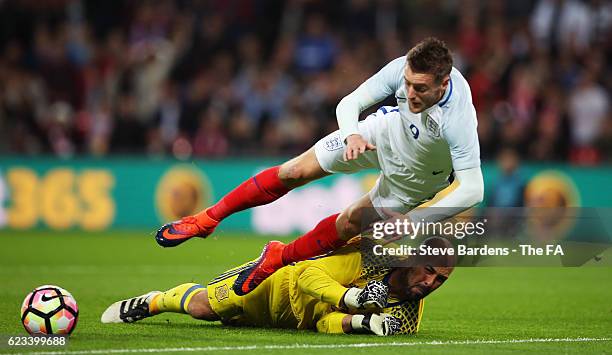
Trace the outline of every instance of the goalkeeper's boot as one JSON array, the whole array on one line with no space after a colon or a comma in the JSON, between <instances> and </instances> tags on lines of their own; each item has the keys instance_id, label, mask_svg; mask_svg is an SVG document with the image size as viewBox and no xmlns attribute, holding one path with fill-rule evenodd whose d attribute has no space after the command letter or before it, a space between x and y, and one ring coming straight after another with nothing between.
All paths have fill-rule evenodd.
<instances>
[{"instance_id":1,"label":"goalkeeper's boot","mask_svg":"<svg viewBox=\"0 0 612 355\"><path fill-rule=\"evenodd\" d=\"M285 244L279 241L270 241L264 248L259 258L249 267L241 272L234 283L233 288L234 292L240 296L248 294L253 290L277 270L283 267L282 254Z\"/></svg>"},{"instance_id":2,"label":"goalkeeper's boot","mask_svg":"<svg viewBox=\"0 0 612 355\"><path fill-rule=\"evenodd\" d=\"M199 219L194 216L188 216L176 221L165 224L156 232L156 240L159 245L163 247L174 247L186 241L191 238L196 237L205 238L213 233L219 222L208 216L208 213L202 213Z\"/></svg>"},{"instance_id":3,"label":"goalkeeper's boot","mask_svg":"<svg viewBox=\"0 0 612 355\"><path fill-rule=\"evenodd\" d=\"M101 316L101 323L132 323L152 316L149 309L149 305L155 296L162 293L159 291L153 291L146 294L128 299L116 302L107 308Z\"/></svg>"}]
</instances>

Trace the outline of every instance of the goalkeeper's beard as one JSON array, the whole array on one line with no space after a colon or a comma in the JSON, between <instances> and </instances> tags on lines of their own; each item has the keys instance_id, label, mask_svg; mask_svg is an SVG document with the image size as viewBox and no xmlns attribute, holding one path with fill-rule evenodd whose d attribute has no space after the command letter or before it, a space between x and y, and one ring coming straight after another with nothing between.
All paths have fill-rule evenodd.
<instances>
[{"instance_id":1,"label":"goalkeeper's beard","mask_svg":"<svg viewBox=\"0 0 612 355\"><path fill-rule=\"evenodd\" d=\"M400 274L398 278L399 280L395 282L395 286L390 291L390 295L398 299L409 301L416 301L421 299L429 295L433 290L429 287L420 285L417 283L406 287L402 287L401 284L403 280L408 280L412 271L408 268L405 272Z\"/></svg>"},{"instance_id":2,"label":"goalkeeper's beard","mask_svg":"<svg viewBox=\"0 0 612 355\"><path fill-rule=\"evenodd\" d=\"M430 292L431 294L431 289L429 288L418 285L414 285L414 286L409 287L407 297L408 300L412 301L416 301L426 297ZM417 291L412 291L417 288Z\"/></svg>"}]
</instances>

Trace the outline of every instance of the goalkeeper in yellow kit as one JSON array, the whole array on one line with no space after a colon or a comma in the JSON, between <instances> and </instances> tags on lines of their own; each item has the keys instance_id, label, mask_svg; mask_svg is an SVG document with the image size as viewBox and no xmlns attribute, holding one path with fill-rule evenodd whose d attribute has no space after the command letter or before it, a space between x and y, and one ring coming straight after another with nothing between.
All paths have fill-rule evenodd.
<instances>
[{"instance_id":1,"label":"goalkeeper in yellow kit","mask_svg":"<svg viewBox=\"0 0 612 355\"><path fill-rule=\"evenodd\" d=\"M231 287L240 271L250 266L251 262L223 273L204 286L193 283L183 284L164 292L156 291L114 303L103 314L101 319L103 323L133 322L165 312L186 313L195 318L210 321L220 321L225 325L305 329L313 329L325 333L369 332L382 336L396 334L411 334L418 331L424 304L423 298L444 283L452 272L455 262L454 256L416 257L411 266L389 267L368 263L360 249L365 239L355 238L351 243L327 255L285 266L272 275L252 292L242 296L236 295ZM433 247L448 247L451 243L442 238L434 237L422 242Z\"/></svg>"}]
</instances>

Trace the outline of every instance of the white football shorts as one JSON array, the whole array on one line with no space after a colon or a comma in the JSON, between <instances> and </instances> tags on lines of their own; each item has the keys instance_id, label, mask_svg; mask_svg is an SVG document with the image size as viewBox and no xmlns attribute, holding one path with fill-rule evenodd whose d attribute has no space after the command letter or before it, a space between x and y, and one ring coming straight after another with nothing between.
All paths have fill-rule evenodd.
<instances>
[{"instance_id":1,"label":"white football shorts","mask_svg":"<svg viewBox=\"0 0 612 355\"><path fill-rule=\"evenodd\" d=\"M384 155L385 151L378 151L387 145L377 144L377 130L382 128L381 121L382 117L380 110L368 116L365 120L359 122L359 131L363 138L378 147L376 151L367 151L354 160L344 161L343 156L346 145L342 140L339 130L331 133L318 141L314 146L317 159L323 170L333 174L337 173L350 174L369 169L375 169L381 171L381 166L379 162L379 155ZM373 206L382 218L389 218L388 210L405 214L424 201L416 203L407 203L405 198L401 198L411 192L397 188L398 184L394 184L381 172L374 187L368 193ZM391 114L397 114L399 120L399 112L392 112ZM393 117L384 117L388 119Z\"/></svg>"}]
</instances>

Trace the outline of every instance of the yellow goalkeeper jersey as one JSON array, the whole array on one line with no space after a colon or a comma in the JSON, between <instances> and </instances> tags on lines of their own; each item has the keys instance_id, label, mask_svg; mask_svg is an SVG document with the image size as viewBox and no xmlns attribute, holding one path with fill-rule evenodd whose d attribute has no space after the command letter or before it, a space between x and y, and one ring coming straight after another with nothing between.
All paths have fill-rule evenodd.
<instances>
[{"instance_id":1,"label":"yellow goalkeeper jersey","mask_svg":"<svg viewBox=\"0 0 612 355\"><path fill-rule=\"evenodd\" d=\"M342 333L342 320L349 312L340 308L341 300L348 287L364 287L369 280L385 281L391 269L383 267L372 266L363 259L359 249L359 238L330 254L286 266L280 269L247 295L239 296L233 292L232 286L239 273L254 262L248 263L221 274L207 285L208 297L213 310L221 317L223 323L233 325L303 329L316 329L320 332L333 333ZM406 302L402 303L395 300L389 300L389 306L383 310L402 320L401 333L414 333L418 330L423 308L423 301Z\"/></svg>"}]
</instances>

